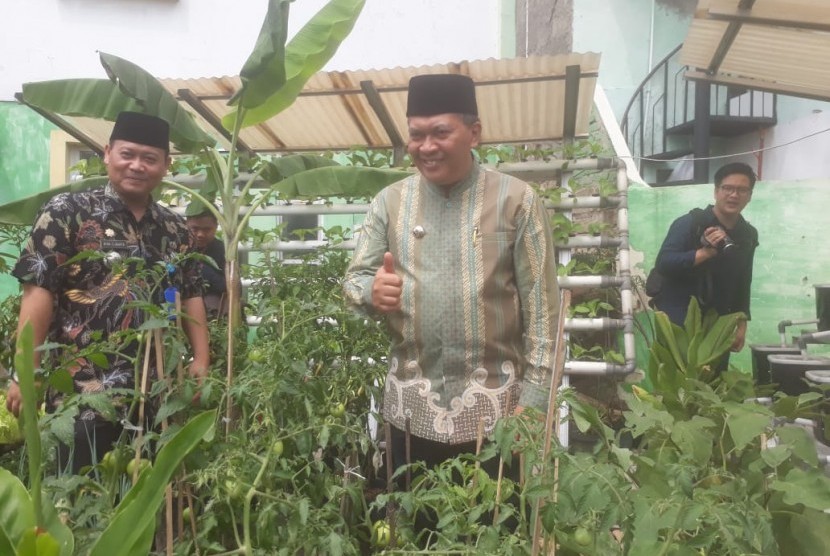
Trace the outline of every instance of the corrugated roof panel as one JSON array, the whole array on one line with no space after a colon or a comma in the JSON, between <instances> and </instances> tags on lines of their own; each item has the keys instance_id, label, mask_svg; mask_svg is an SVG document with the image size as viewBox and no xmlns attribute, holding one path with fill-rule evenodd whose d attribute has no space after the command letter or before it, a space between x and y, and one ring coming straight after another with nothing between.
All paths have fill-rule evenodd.
<instances>
[{"instance_id":1,"label":"corrugated roof panel","mask_svg":"<svg viewBox=\"0 0 830 556\"><path fill-rule=\"evenodd\" d=\"M716 70L710 77L699 73L694 77L715 82L748 86L806 97L830 100L830 68L826 62L830 57L830 0L756 0L750 8L739 10L739 0L701 0L681 52L681 63L703 70L716 66ZM727 50L721 61L716 58L719 48Z\"/></svg>"},{"instance_id":2,"label":"corrugated roof panel","mask_svg":"<svg viewBox=\"0 0 830 556\"><path fill-rule=\"evenodd\" d=\"M565 118L565 73L568 66L579 65L581 72L575 134L587 135L600 55L595 53L508 59L490 59L424 66L331 72L319 72L311 77L298 98L288 109L264 123L243 129L239 137L246 146L255 151L341 150L356 147L383 148L393 146L390 137L361 87L362 81L371 81L401 140L405 141L407 134L405 114L408 82L412 76L425 73L460 73L469 75L477 84L477 96L484 129L484 141L490 143L554 141L562 137ZM226 102L240 86L240 78L233 76L160 79L162 83L196 119L205 130L211 130L221 146L228 147L228 142L209 122L218 122L232 109ZM111 123L75 118L73 124L101 147L110 135Z\"/></svg>"}]
</instances>

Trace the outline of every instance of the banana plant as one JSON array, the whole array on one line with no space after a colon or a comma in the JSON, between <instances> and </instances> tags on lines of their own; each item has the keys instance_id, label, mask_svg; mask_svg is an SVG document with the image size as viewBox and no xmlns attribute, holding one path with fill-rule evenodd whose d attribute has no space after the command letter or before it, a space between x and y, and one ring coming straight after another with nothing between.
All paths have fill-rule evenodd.
<instances>
[{"instance_id":1,"label":"banana plant","mask_svg":"<svg viewBox=\"0 0 830 556\"><path fill-rule=\"evenodd\" d=\"M677 407L682 405L680 398L689 381L710 382L716 375L714 367L730 348L735 338L738 325L745 315L741 312L720 316L713 309L703 314L697 301L693 296L691 300L683 328L671 322L667 314L658 310L653 313L654 325L654 339L651 345L646 377L654 392L667 407ZM655 399L654 395L648 393L642 388L634 389L634 394L644 400L651 402Z\"/></svg>"},{"instance_id":2,"label":"banana plant","mask_svg":"<svg viewBox=\"0 0 830 556\"><path fill-rule=\"evenodd\" d=\"M336 168L331 160L303 155L282 158L272 164L262 164L238 190L234 187L239 164L238 141L242 128L266 121L292 105L308 80L328 62L351 31L366 0L331 0L306 23L291 40L287 42L287 25L290 0L269 0L267 12L254 48L240 71L241 87L230 99L231 110L221 122L232 133L228 152L218 150L212 137L199 128L192 117L152 75L137 65L111 54L101 53L100 57L109 80L81 79L30 83L23 86L23 102L52 113L114 120L122 110L135 110L159 116L169 122L172 142L183 152L199 153L207 163L205 187L196 191L174 183L170 185L183 191L200 206L212 211L223 231L226 260L226 284L236 284L239 278L238 244L253 212L275 195L291 198L304 197L369 195L408 174L398 171L356 167ZM233 379L233 330L239 318L239 301L235 288L229 288L230 322L228 327L227 384L229 390ZM270 175L279 177L248 204L254 185ZM0 207L0 220L33 218L34 214L9 213L8 207ZM17 201L15 208L32 210L37 205L33 199ZM217 197L221 200L221 211L212 204ZM229 395L227 413L231 415Z\"/></svg>"},{"instance_id":3,"label":"banana plant","mask_svg":"<svg viewBox=\"0 0 830 556\"><path fill-rule=\"evenodd\" d=\"M74 538L69 527L62 522L53 505L43 505L41 488L42 470L42 455L37 413L38 399L36 388L34 360L34 335L31 323L26 323L19 334L15 361L23 402L23 413L21 421L29 465L29 490L16 476L4 469L0 469L0 554L12 556L71 556L74 552ZM120 554L127 556L141 556L149 553L156 526L156 513L162 502L166 486L186 456L212 431L216 418L216 411L206 411L191 419L163 446L156 458L155 465L142 473L138 481L127 493L116 509L114 516L89 553L93 556Z\"/></svg>"}]
</instances>

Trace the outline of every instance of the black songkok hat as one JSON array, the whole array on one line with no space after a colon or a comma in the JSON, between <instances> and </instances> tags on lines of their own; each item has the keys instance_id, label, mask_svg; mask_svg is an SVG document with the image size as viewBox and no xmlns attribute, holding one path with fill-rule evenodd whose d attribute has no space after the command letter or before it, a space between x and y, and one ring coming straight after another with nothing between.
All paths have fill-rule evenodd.
<instances>
[{"instance_id":1,"label":"black songkok hat","mask_svg":"<svg viewBox=\"0 0 830 556\"><path fill-rule=\"evenodd\" d=\"M169 124L164 120L154 116L137 112L123 111L118 116L110 137L110 143L116 140L122 140L158 148L169 154Z\"/></svg>"},{"instance_id":2,"label":"black songkok hat","mask_svg":"<svg viewBox=\"0 0 830 556\"><path fill-rule=\"evenodd\" d=\"M421 116L431 116L450 113L478 115L474 81L466 75L452 74L429 74L412 77L409 82L407 110L406 117Z\"/></svg>"}]
</instances>

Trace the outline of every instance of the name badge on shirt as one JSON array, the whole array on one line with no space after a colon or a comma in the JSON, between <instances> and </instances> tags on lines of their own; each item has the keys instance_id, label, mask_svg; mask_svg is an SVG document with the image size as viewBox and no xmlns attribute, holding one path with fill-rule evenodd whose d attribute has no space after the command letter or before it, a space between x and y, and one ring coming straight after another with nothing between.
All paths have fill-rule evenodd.
<instances>
[{"instance_id":1,"label":"name badge on shirt","mask_svg":"<svg viewBox=\"0 0 830 556\"><path fill-rule=\"evenodd\" d=\"M101 239L101 250L123 249L127 249L136 245L136 244L128 242L127 240L111 239Z\"/></svg>"}]
</instances>

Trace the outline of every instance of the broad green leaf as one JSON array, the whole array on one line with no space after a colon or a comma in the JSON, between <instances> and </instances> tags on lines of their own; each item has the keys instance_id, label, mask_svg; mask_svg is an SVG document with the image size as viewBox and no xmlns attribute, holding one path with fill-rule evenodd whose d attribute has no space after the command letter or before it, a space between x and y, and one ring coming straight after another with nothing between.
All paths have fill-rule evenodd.
<instances>
[{"instance_id":1,"label":"broad green leaf","mask_svg":"<svg viewBox=\"0 0 830 556\"><path fill-rule=\"evenodd\" d=\"M213 139L198 127L190 114L180 106L174 97L162 87L160 83L148 73L136 65L114 56L102 53L101 61L112 80L94 79L73 79L36 82L24 84L22 94L24 103L48 112L69 116L80 116L114 121L121 111L134 111L157 115L170 123L171 140L182 152L195 152L203 147L215 144Z\"/></svg>"},{"instance_id":2,"label":"broad green leaf","mask_svg":"<svg viewBox=\"0 0 830 556\"><path fill-rule=\"evenodd\" d=\"M791 449L788 445L785 444L779 445L767 449L761 450L760 455L765 464L772 468L776 468L789 459L792 453Z\"/></svg>"},{"instance_id":3,"label":"broad green leaf","mask_svg":"<svg viewBox=\"0 0 830 556\"><path fill-rule=\"evenodd\" d=\"M808 433L805 429L797 425L782 426L776 430L776 434L783 443L791 447L793 454L809 465L814 466L818 466L818 459L813 435ZM830 504L826 507L830 508Z\"/></svg>"},{"instance_id":4,"label":"broad green leaf","mask_svg":"<svg viewBox=\"0 0 830 556\"><path fill-rule=\"evenodd\" d=\"M712 420L695 415L690 421L679 421L675 423L671 433L671 439L678 447L682 453L692 457L696 464L705 465L711 457L713 446L713 438L716 431L716 425Z\"/></svg>"},{"instance_id":5,"label":"broad green leaf","mask_svg":"<svg viewBox=\"0 0 830 556\"><path fill-rule=\"evenodd\" d=\"M61 79L23 84L22 91L23 103L53 113L68 116L78 116L105 119L113 122L121 111L130 111L145 112L144 107L138 99L131 98L112 81L104 79Z\"/></svg>"},{"instance_id":6,"label":"broad green leaf","mask_svg":"<svg viewBox=\"0 0 830 556\"><path fill-rule=\"evenodd\" d=\"M345 166L333 166L318 168L295 174L276 184L273 188L284 199L312 199L320 197L344 197L371 198L386 186L412 175L411 173L398 170Z\"/></svg>"},{"instance_id":7,"label":"broad green leaf","mask_svg":"<svg viewBox=\"0 0 830 556\"><path fill-rule=\"evenodd\" d=\"M25 531L18 544L16 552L17 556L58 556L60 553L60 544L47 532L42 532L38 533L37 527L31 527Z\"/></svg>"},{"instance_id":8,"label":"broad green leaf","mask_svg":"<svg viewBox=\"0 0 830 556\"><path fill-rule=\"evenodd\" d=\"M0 554L14 554L14 548L26 529L35 525L34 510L27 490L17 477L4 468L0 468Z\"/></svg>"},{"instance_id":9,"label":"broad green leaf","mask_svg":"<svg viewBox=\"0 0 830 556\"><path fill-rule=\"evenodd\" d=\"M65 394L71 394L74 390L74 382L70 373L66 370L59 370L50 374L48 380L49 386L54 389Z\"/></svg>"},{"instance_id":10,"label":"broad green leaf","mask_svg":"<svg viewBox=\"0 0 830 556\"><path fill-rule=\"evenodd\" d=\"M722 316L716 320L708 330L704 329L705 333L705 337L701 342L698 351L698 361L701 366L715 361L723 355L731 346L734 341L739 319L744 317L741 312Z\"/></svg>"},{"instance_id":11,"label":"broad green leaf","mask_svg":"<svg viewBox=\"0 0 830 556\"><path fill-rule=\"evenodd\" d=\"M741 450L767 430L771 423L770 416L760 412L756 406L733 403L729 403L724 405L728 412L726 420L726 424L735 446L735 450Z\"/></svg>"},{"instance_id":12,"label":"broad green leaf","mask_svg":"<svg viewBox=\"0 0 830 556\"><path fill-rule=\"evenodd\" d=\"M697 335L701 328L701 313L699 305L696 298L692 295L689 305L686 317L684 321L684 327L690 339L693 338Z\"/></svg>"},{"instance_id":13,"label":"broad green leaf","mask_svg":"<svg viewBox=\"0 0 830 556\"><path fill-rule=\"evenodd\" d=\"M830 515L822 511L807 508L802 514L793 514L790 524L793 539L798 548L793 545L792 550L798 550L798 554L811 555L826 554L830 543Z\"/></svg>"},{"instance_id":14,"label":"broad green leaf","mask_svg":"<svg viewBox=\"0 0 830 556\"><path fill-rule=\"evenodd\" d=\"M100 53L101 62L109 76L127 96L136 100L143 108L142 112L157 116L169 122L171 141L183 152L194 153L207 146L214 146L215 140L198 126L193 118L165 88L149 73L137 65L119 57L104 52Z\"/></svg>"},{"instance_id":15,"label":"broad green leaf","mask_svg":"<svg viewBox=\"0 0 830 556\"><path fill-rule=\"evenodd\" d=\"M263 167L261 176L263 180L269 183L274 184L294 175L312 169L326 167L340 167L340 164L331 159L319 155L309 154L294 154L285 156L263 160Z\"/></svg>"},{"instance_id":16,"label":"broad green leaf","mask_svg":"<svg viewBox=\"0 0 830 556\"><path fill-rule=\"evenodd\" d=\"M285 47L285 83L273 91L261 105L243 110L243 127L254 125L265 121L289 107L297 97L308 80L328 62L351 31L363 7L365 0L330 0L292 39ZM237 109L224 117L222 123L229 130L233 130L239 113Z\"/></svg>"},{"instance_id":17,"label":"broad green leaf","mask_svg":"<svg viewBox=\"0 0 830 556\"><path fill-rule=\"evenodd\" d=\"M0 206L0 224L21 225L27 226L33 224L35 218L43 204L56 195L62 193L82 191L105 185L109 179L104 176L96 176L39 192L24 198Z\"/></svg>"},{"instance_id":18,"label":"broad green leaf","mask_svg":"<svg viewBox=\"0 0 830 556\"><path fill-rule=\"evenodd\" d=\"M656 334L656 342L663 346L671 355L675 365L681 372L685 372L685 363L679 349L676 334L678 332L685 334L682 330L671 322L667 314L660 311L655 312Z\"/></svg>"},{"instance_id":19,"label":"broad green leaf","mask_svg":"<svg viewBox=\"0 0 830 556\"><path fill-rule=\"evenodd\" d=\"M238 104L246 108L255 108L260 105L277 90L283 86L286 80L285 67L285 43L287 39L287 29L290 0L270 0L264 21L254 48L240 72L242 86L229 101L230 106Z\"/></svg>"},{"instance_id":20,"label":"broad green leaf","mask_svg":"<svg viewBox=\"0 0 830 556\"><path fill-rule=\"evenodd\" d=\"M18 335L14 360L15 368L18 374L20 391L23 405L20 417L28 460L29 477L36 526L44 526L42 507L42 493L40 489L42 478L42 453L37 411L38 405L35 382L34 345L34 326L31 321L27 320Z\"/></svg>"},{"instance_id":21,"label":"broad green leaf","mask_svg":"<svg viewBox=\"0 0 830 556\"><path fill-rule=\"evenodd\" d=\"M144 556L149 553L155 527L156 515L162 503L165 487L179 467L183 459L198 445L214 425L215 411L209 411L198 415L189 421L162 447L151 469L141 474L137 482L128 492L118 506L110 524L93 545L90 556L109 556L116 554L127 556Z\"/></svg>"},{"instance_id":22,"label":"broad green leaf","mask_svg":"<svg viewBox=\"0 0 830 556\"><path fill-rule=\"evenodd\" d=\"M830 508L830 479L819 470L815 469L803 470L796 467L788 473L784 480L773 481L771 488L784 494L783 501L787 504L795 506L800 504L821 511Z\"/></svg>"},{"instance_id":23,"label":"broad green leaf","mask_svg":"<svg viewBox=\"0 0 830 556\"><path fill-rule=\"evenodd\" d=\"M34 507L28 491L19 479L6 469L0 468L0 554L14 554L14 547L19 545L20 541L27 532L33 530L36 526ZM49 534L52 540L57 543L59 551L55 553L64 556L71 556L74 552L74 539L69 528L61 522L54 507L50 505L43 508L43 527Z\"/></svg>"}]
</instances>

